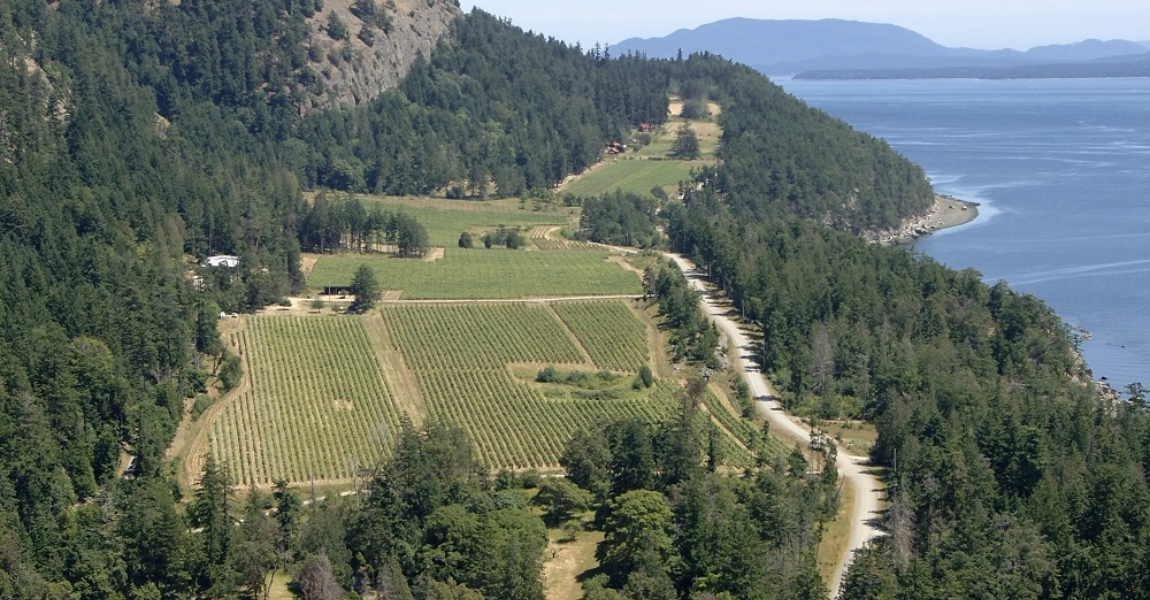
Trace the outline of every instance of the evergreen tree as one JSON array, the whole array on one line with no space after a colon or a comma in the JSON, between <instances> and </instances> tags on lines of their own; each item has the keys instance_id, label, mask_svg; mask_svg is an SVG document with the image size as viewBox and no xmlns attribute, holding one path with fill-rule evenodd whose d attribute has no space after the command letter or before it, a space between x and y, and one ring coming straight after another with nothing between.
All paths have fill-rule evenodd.
<instances>
[{"instance_id":1,"label":"evergreen tree","mask_svg":"<svg viewBox=\"0 0 1150 600\"><path fill-rule=\"evenodd\" d=\"M349 309L352 313L361 313L369 310L374 307L379 293L379 289L374 270L366 264L361 264L357 269L352 280L351 289L354 299Z\"/></svg>"},{"instance_id":2,"label":"evergreen tree","mask_svg":"<svg viewBox=\"0 0 1150 600\"><path fill-rule=\"evenodd\" d=\"M670 155L681 160L694 160L699 158L700 152L699 142L695 131L688 125L684 123L676 132Z\"/></svg>"}]
</instances>

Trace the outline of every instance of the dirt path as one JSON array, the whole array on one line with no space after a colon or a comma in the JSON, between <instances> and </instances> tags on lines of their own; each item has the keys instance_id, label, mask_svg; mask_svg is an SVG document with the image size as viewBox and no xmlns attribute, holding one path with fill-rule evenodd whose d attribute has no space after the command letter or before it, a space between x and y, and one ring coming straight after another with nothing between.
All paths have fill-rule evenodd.
<instances>
[{"instance_id":1,"label":"dirt path","mask_svg":"<svg viewBox=\"0 0 1150 600\"><path fill-rule=\"evenodd\" d=\"M548 303L546 306L548 311L556 321L561 324L566 332L568 337L582 355L584 363L594 368L595 363L583 343L575 333L574 329L568 324L556 310L552 304Z\"/></svg>"},{"instance_id":2,"label":"dirt path","mask_svg":"<svg viewBox=\"0 0 1150 600\"><path fill-rule=\"evenodd\" d=\"M177 477L178 486L186 493L190 493L202 472L204 460L210 450L209 433L212 424L221 412L236 398L251 391L250 368L248 361L248 349L239 341L246 327L246 319L240 318L228 323L224 337L227 348L242 359L243 373L240 383L226 395L218 399L193 422L189 422L188 432L186 436L177 436L177 440L181 440L182 448L173 445L174 455L184 457L182 469L178 470Z\"/></svg>"},{"instance_id":3,"label":"dirt path","mask_svg":"<svg viewBox=\"0 0 1150 600\"><path fill-rule=\"evenodd\" d=\"M428 417L428 409L415 375L408 367L400 351L396 350L380 311L372 311L372 314L361 317L365 320L365 329L370 340L387 382L400 410L409 414L416 425L421 425Z\"/></svg>"},{"instance_id":4,"label":"dirt path","mask_svg":"<svg viewBox=\"0 0 1150 600\"><path fill-rule=\"evenodd\" d=\"M583 301L623 299L630 300L642 299L643 295L625 294L616 294L612 295L594 295L572 296L489 299L427 299L391 300L385 299L377 303L377 305L396 304L471 304L494 303L541 303L565 301Z\"/></svg>"},{"instance_id":5,"label":"dirt path","mask_svg":"<svg viewBox=\"0 0 1150 600\"><path fill-rule=\"evenodd\" d=\"M853 455L840 445L836 465L840 473L853 489L855 497L849 538L828 586L831 598L836 598L839 594L845 572L855 552L883 533L875 525L878 519L882 488L868 466L866 457ZM665 257L674 261L689 279L693 288L700 292L700 301L707 315L741 352L732 357L735 368L740 370L754 397L776 397L769 383L757 369L747 370L755 355L755 346L746 332L741 329L703 284L692 263L679 255L667 253ZM761 400L755 403L770 422L772 432L806 443L809 439L810 429L787 414L775 400Z\"/></svg>"}]
</instances>

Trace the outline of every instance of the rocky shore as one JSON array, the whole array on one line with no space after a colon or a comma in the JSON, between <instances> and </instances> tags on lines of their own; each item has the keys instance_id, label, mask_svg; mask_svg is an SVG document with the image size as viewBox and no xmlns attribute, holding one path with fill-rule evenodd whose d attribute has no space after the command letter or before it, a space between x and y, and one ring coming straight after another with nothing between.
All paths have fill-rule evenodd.
<instances>
[{"instance_id":1,"label":"rocky shore","mask_svg":"<svg viewBox=\"0 0 1150 600\"><path fill-rule=\"evenodd\" d=\"M936 194L934 204L926 214L905 219L899 228L866 233L863 238L870 243L883 244L903 243L926 236L936 231L961 225L971 222L978 217L978 203L960 200L948 195Z\"/></svg>"}]
</instances>

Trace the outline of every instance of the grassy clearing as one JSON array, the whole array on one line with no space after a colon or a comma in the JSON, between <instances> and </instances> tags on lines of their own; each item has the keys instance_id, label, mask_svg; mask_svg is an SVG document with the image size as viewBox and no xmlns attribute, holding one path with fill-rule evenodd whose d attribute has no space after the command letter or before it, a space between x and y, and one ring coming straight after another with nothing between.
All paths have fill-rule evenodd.
<instances>
[{"instance_id":1,"label":"grassy clearing","mask_svg":"<svg viewBox=\"0 0 1150 600\"><path fill-rule=\"evenodd\" d=\"M300 597L291 591L290 587L292 580L289 574L283 571L276 571L273 577L268 593L267 600L295 600Z\"/></svg>"},{"instance_id":2,"label":"grassy clearing","mask_svg":"<svg viewBox=\"0 0 1150 600\"><path fill-rule=\"evenodd\" d=\"M315 289L328 285L348 285L357 267L362 263L372 267L382 288L388 290L403 290L403 299L505 299L552 296L642 294L641 281L636 274L606 260L609 253L605 251L566 252L562 251L511 251L500 248L467 250L448 247L444 258L433 263L378 255L327 255L320 257L308 279L309 287Z\"/></svg>"},{"instance_id":3,"label":"grassy clearing","mask_svg":"<svg viewBox=\"0 0 1150 600\"><path fill-rule=\"evenodd\" d=\"M564 225L578 218L578 209L565 207L560 204L535 203L531 201L521 205L518 199L491 201L474 201L419 198L365 197L366 201L379 203L395 209L399 209L415 218L427 228L431 245L450 247L456 246L461 232L465 230L478 233L503 227L519 227L529 229L542 225Z\"/></svg>"},{"instance_id":4,"label":"grassy clearing","mask_svg":"<svg viewBox=\"0 0 1150 600\"><path fill-rule=\"evenodd\" d=\"M632 152L616 156L611 156L587 173L577 178L562 190L577 196L598 196L618 190L639 194L648 194L653 187L661 187L670 194L681 180L689 180L691 169L714 164L717 157L722 130L716 118L722 109L715 103L708 104L712 114L708 119L688 120L678 116L683 104L674 100L670 105L670 117L663 127L651 133L651 143ZM687 124L695 131L700 147L700 159L691 161L679 161L670 156L677 132L683 124Z\"/></svg>"},{"instance_id":5,"label":"grassy clearing","mask_svg":"<svg viewBox=\"0 0 1150 600\"><path fill-rule=\"evenodd\" d=\"M618 162L609 162L591 171L567 187L565 191L577 196L598 196L612 192L617 189L627 192L646 195L655 186L673 185L682 180L690 179L690 164L684 161L662 160L643 160L623 159Z\"/></svg>"},{"instance_id":6,"label":"grassy clearing","mask_svg":"<svg viewBox=\"0 0 1150 600\"><path fill-rule=\"evenodd\" d=\"M877 440L877 431L874 425L860 421L826 421L821 423L822 428L832 437L839 442L851 453L861 456L867 456Z\"/></svg>"},{"instance_id":7,"label":"grassy clearing","mask_svg":"<svg viewBox=\"0 0 1150 600\"><path fill-rule=\"evenodd\" d=\"M544 564L545 595L548 600L572 600L582 597L584 592L581 580L589 572L598 568L599 564L595 557L596 548L605 538L605 534L600 531L589 530L594 519L594 512L588 512L580 517L572 539L569 532L561 529L552 529L548 530L549 542Z\"/></svg>"}]
</instances>

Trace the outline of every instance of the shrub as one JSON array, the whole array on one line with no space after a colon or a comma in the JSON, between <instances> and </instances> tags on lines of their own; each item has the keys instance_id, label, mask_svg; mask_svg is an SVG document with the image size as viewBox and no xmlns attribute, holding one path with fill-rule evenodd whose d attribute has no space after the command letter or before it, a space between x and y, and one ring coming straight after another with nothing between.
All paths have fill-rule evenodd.
<instances>
[{"instance_id":1,"label":"shrub","mask_svg":"<svg viewBox=\"0 0 1150 600\"><path fill-rule=\"evenodd\" d=\"M653 373L648 365L642 365L639 370L638 376L644 387L649 388L654 384L654 379Z\"/></svg>"},{"instance_id":2,"label":"shrub","mask_svg":"<svg viewBox=\"0 0 1150 600\"><path fill-rule=\"evenodd\" d=\"M554 367L550 365L539 371L536 377L536 381L542 383L559 383L562 379L557 371Z\"/></svg>"},{"instance_id":3,"label":"shrub","mask_svg":"<svg viewBox=\"0 0 1150 600\"><path fill-rule=\"evenodd\" d=\"M342 40L347 38L349 33L347 27L334 11L329 13L326 30L329 36L335 40Z\"/></svg>"}]
</instances>

